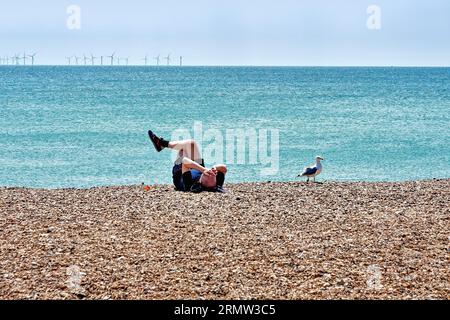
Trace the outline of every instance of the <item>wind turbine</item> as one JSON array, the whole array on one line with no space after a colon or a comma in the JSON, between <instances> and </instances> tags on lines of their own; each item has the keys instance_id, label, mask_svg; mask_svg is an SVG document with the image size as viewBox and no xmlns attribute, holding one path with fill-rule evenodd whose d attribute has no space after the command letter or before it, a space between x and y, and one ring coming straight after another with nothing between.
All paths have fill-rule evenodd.
<instances>
[{"instance_id":1,"label":"wind turbine","mask_svg":"<svg viewBox=\"0 0 450 320\"><path fill-rule=\"evenodd\" d=\"M9 56L7 56L5 57L6 63L6 65L9 65L9 59L10 61Z\"/></svg>"},{"instance_id":2,"label":"wind turbine","mask_svg":"<svg viewBox=\"0 0 450 320\"><path fill-rule=\"evenodd\" d=\"M91 52L91 59L92 65L95 65L95 59L97 59L97 57L95 57Z\"/></svg>"},{"instance_id":3,"label":"wind turbine","mask_svg":"<svg viewBox=\"0 0 450 320\"><path fill-rule=\"evenodd\" d=\"M171 57L170 59L171 54L168 54L168 56L164 58L167 62L167 66L170 66Z\"/></svg>"},{"instance_id":4,"label":"wind turbine","mask_svg":"<svg viewBox=\"0 0 450 320\"><path fill-rule=\"evenodd\" d=\"M18 67L19 63L20 65L19 60L20 58L19 54L15 54L13 58L15 59L15 63Z\"/></svg>"},{"instance_id":5,"label":"wind turbine","mask_svg":"<svg viewBox=\"0 0 450 320\"><path fill-rule=\"evenodd\" d=\"M146 67L148 63L148 55L146 54L145 58L141 59L144 60L145 64Z\"/></svg>"},{"instance_id":6,"label":"wind turbine","mask_svg":"<svg viewBox=\"0 0 450 320\"><path fill-rule=\"evenodd\" d=\"M183 56L180 56L180 68L183 64Z\"/></svg>"},{"instance_id":7,"label":"wind turbine","mask_svg":"<svg viewBox=\"0 0 450 320\"><path fill-rule=\"evenodd\" d=\"M70 57L66 57L66 58L68 62L69 67L71 65L71 61L72 57L68 56Z\"/></svg>"},{"instance_id":8,"label":"wind turbine","mask_svg":"<svg viewBox=\"0 0 450 320\"><path fill-rule=\"evenodd\" d=\"M129 58L131 57L128 57L124 58L124 59L126 63L126 66L130 65L129 64Z\"/></svg>"},{"instance_id":9,"label":"wind turbine","mask_svg":"<svg viewBox=\"0 0 450 320\"><path fill-rule=\"evenodd\" d=\"M24 52L22 57L21 58L23 61L23 65L26 65L26 61L27 57L25 52Z\"/></svg>"},{"instance_id":10,"label":"wind turbine","mask_svg":"<svg viewBox=\"0 0 450 320\"><path fill-rule=\"evenodd\" d=\"M37 53L32 53L34 54L28 55L31 59L31 65L34 66L35 58L35 57Z\"/></svg>"},{"instance_id":11,"label":"wind turbine","mask_svg":"<svg viewBox=\"0 0 450 320\"><path fill-rule=\"evenodd\" d=\"M84 53L83 55L84 64L86 67L88 58Z\"/></svg>"},{"instance_id":12,"label":"wind turbine","mask_svg":"<svg viewBox=\"0 0 450 320\"><path fill-rule=\"evenodd\" d=\"M111 59L111 66L115 65L114 64L114 62L115 52L110 56L105 56Z\"/></svg>"},{"instance_id":13,"label":"wind turbine","mask_svg":"<svg viewBox=\"0 0 450 320\"><path fill-rule=\"evenodd\" d=\"M158 56L154 58L156 60L157 64L158 67L160 64L160 55L158 55Z\"/></svg>"},{"instance_id":14,"label":"wind turbine","mask_svg":"<svg viewBox=\"0 0 450 320\"><path fill-rule=\"evenodd\" d=\"M103 66L103 60L104 56L102 54L100 58L101 62L101 66Z\"/></svg>"},{"instance_id":15,"label":"wind turbine","mask_svg":"<svg viewBox=\"0 0 450 320\"><path fill-rule=\"evenodd\" d=\"M77 66L79 65L78 60L79 62L80 57L77 57L75 54L74 59L75 57L75 62Z\"/></svg>"}]
</instances>

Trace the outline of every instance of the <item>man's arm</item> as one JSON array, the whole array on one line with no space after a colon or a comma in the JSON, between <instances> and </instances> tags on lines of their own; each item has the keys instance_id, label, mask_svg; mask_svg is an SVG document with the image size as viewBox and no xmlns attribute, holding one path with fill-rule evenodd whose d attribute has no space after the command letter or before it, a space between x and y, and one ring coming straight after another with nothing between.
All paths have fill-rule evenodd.
<instances>
[{"instance_id":1,"label":"man's arm","mask_svg":"<svg viewBox=\"0 0 450 320\"><path fill-rule=\"evenodd\" d=\"M214 167L217 171L222 173L225 174L227 173L227 169L226 165L222 164L218 164L220 165L216 165L212 168L214 169Z\"/></svg>"},{"instance_id":2,"label":"man's arm","mask_svg":"<svg viewBox=\"0 0 450 320\"><path fill-rule=\"evenodd\" d=\"M220 164L213 167L213 170L217 172L216 178L217 184L217 186L222 188L224 184L225 178L226 172L227 174L227 169L226 165L222 164Z\"/></svg>"},{"instance_id":3,"label":"man's arm","mask_svg":"<svg viewBox=\"0 0 450 320\"><path fill-rule=\"evenodd\" d=\"M194 161L186 157L185 156L182 160L182 173L184 173L190 170L190 169L194 169L199 171L203 173L208 170L206 168L200 165Z\"/></svg>"}]
</instances>

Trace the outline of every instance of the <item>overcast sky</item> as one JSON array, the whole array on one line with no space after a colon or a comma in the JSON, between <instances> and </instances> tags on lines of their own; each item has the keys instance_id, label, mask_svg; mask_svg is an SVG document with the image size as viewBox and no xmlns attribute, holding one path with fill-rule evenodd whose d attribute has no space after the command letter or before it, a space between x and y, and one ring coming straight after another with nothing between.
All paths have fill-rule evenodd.
<instances>
[{"instance_id":1,"label":"overcast sky","mask_svg":"<svg viewBox=\"0 0 450 320\"><path fill-rule=\"evenodd\" d=\"M66 56L87 54L106 55L116 51L122 57L130 56L130 63L138 64L147 52L151 56L172 54L175 59L182 54L187 65L389 65L450 66L450 0L313 0L150 0L19 0L11 1L1 0L0 17L0 57L16 53L38 51L37 62L45 64L64 64ZM374 4L381 8L381 30L370 30L367 26L367 8ZM77 5L81 10L81 29L70 30L67 26L67 9L68 5Z\"/></svg>"}]
</instances>

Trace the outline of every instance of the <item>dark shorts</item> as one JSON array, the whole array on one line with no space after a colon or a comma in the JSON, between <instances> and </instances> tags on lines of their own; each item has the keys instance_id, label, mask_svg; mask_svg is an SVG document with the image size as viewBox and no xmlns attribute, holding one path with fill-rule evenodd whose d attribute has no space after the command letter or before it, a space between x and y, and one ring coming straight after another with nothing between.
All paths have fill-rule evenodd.
<instances>
[{"instance_id":1,"label":"dark shorts","mask_svg":"<svg viewBox=\"0 0 450 320\"><path fill-rule=\"evenodd\" d=\"M173 183L177 191L190 191L192 184L193 184L199 181L202 174L200 171L196 170L190 170L190 172L186 172L183 177L182 169L182 165L180 164L175 164L172 170L173 182ZM185 185L185 181L189 181L189 185ZM190 177L186 177L186 175L190 175Z\"/></svg>"}]
</instances>

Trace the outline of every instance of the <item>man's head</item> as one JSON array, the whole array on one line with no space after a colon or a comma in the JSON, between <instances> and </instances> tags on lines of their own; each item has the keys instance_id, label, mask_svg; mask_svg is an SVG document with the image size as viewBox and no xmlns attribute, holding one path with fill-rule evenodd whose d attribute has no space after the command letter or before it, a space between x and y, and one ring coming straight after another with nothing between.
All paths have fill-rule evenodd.
<instances>
[{"instance_id":1,"label":"man's head","mask_svg":"<svg viewBox=\"0 0 450 320\"><path fill-rule=\"evenodd\" d=\"M216 187L217 183L216 175L209 175L203 174L201 177L200 182L203 188L208 189L213 189Z\"/></svg>"}]
</instances>

